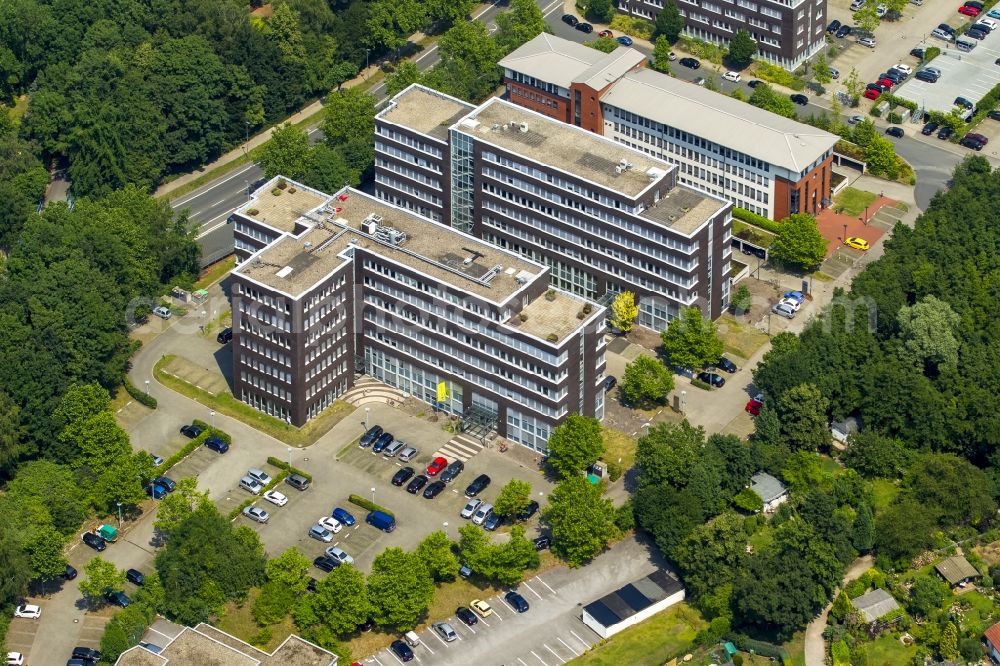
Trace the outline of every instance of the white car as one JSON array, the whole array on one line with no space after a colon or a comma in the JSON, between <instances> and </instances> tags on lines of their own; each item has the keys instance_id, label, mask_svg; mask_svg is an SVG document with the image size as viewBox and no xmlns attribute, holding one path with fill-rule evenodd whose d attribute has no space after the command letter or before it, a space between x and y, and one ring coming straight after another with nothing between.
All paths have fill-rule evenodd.
<instances>
[{"instance_id":1,"label":"white car","mask_svg":"<svg viewBox=\"0 0 1000 666\"><path fill-rule=\"evenodd\" d=\"M668 60L671 61L675 61L677 58L676 54L672 51L670 51L668 55Z\"/></svg>"},{"instance_id":2,"label":"white car","mask_svg":"<svg viewBox=\"0 0 1000 666\"><path fill-rule=\"evenodd\" d=\"M265 472L257 468L250 468L247 473L248 476L256 480L261 484L265 486L272 482L272 478Z\"/></svg>"},{"instance_id":3,"label":"white car","mask_svg":"<svg viewBox=\"0 0 1000 666\"><path fill-rule=\"evenodd\" d=\"M848 124L853 125L858 124L864 121L865 117L861 115L853 115L848 118Z\"/></svg>"},{"instance_id":4,"label":"white car","mask_svg":"<svg viewBox=\"0 0 1000 666\"><path fill-rule=\"evenodd\" d=\"M876 8L876 13L879 18L884 17L888 11L887 5L882 4L878 4Z\"/></svg>"},{"instance_id":5,"label":"white car","mask_svg":"<svg viewBox=\"0 0 1000 666\"><path fill-rule=\"evenodd\" d=\"M343 564L353 564L354 562L353 558L342 549L338 547L328 547L325 551L326 556L339 561Z\"/></svg>"},{"instance_id":6,"label":"white car","mask_svg":"<svg viewBox=\"0 0 1000 666\"><path fill-rule=\"evenodd\" d=\"M797 299L791 298L784 298L778 303L786 305L794 311L794 312L798 312L802 306L802 302Z\"/></svg>"},{"instance_id":7,"label":"white car","mask_svg":"<svg viewBox=\"0 0 1000 666\"><path fill-rule=\"evenodd\" d=\"M269 519L269 515L267 511L254 506L248 506L242 512L244 516L259 523L267 523Z\"/></svg>"},{"instance_id":8,"label":"white car","mask_svg":"<svg viewBox=\"0 0 1000 666\"><path fill-rule=\"evenodd\" d=\"M31 604L22 604L15 609L14 617L22 618L36 619L40 617L41 611L39 606Z\"/></svg>"},{"instance_id":9,"label":"white car","mask_svg":"<svg viewBox=\"0 0 1000 666\"><path fill-rule=\"evenodd\" d=\"M22 653L16 652L7 652L7 666L23 666L24 662L24 657Z\"/></svg>"},{"instance_id":10,"label":"white car","mask_svg":"<svg viewBox=\"0 0 1000 666\"><path fill-rule=\"evenodd\" d=\"M896 63L892 68L904 73L908 76L913 73L912 67L906 64Z\"/></svg>"},{"instance_id":11,"label":"white car","mask_svg":"<svg viewBox=\"0 0 1000 666\"><path fill-rule=\"evenodd\" d=\"M335 519L329 516L324 516L318 519L317 524L325 528L335 534L338 533L342 530L342 524Z\"/></svg>"},{"instance_id":12,"label":"white car","mask_svg":"<svg viewBox=\"0 0 1000 666\"><path fill-rule=\"evenodd\" d=\"M461 518L470 519L482 503L482 500L478 499L471 499L465 506L462 510L460 514Z\"/></svg>"},{"instance_id":13,"label":"white car","mask_svg":"<svg viewBox=\"0 0 1000 666\"><path fill-rule=\"evenodd\" d=\"M979 23L985 25L991 29L989 30L996 30L998 26L997 22L995 20L988 18L977 18L975 23Z\"/></svg>"},{"instance_id":14,"label":"white car","mask_svg":"<svg viewBox=\"0 0 1000 666\"><path fill-rule=\"evenodd\" d=\"M153 314L163 319L170 319L172 315L170 308L165 306L159 306L153 309Z\"/></svg>"},{"instance_id":15,"label":"white car","mask_svg":"<svg viewBox=\"0 0 1000 666\"><path fill-rule=\"evenodd\" d=\"M277 506L283 506L288 503L288 498L281 492L274 490L270 490L264 493L263 498L268 501Z\"/></svg>"},{"instance_id":16,"label":"white car","mask_svg":"<svg viewBox=\"0 0 1000 666\"><path fill-rule=\"evenodd\" d=\"M741 80L741 76L738 72L732 71L728 71L723 75L723 79L734 82L738 82Z\"/></svg>"}]
</instances>

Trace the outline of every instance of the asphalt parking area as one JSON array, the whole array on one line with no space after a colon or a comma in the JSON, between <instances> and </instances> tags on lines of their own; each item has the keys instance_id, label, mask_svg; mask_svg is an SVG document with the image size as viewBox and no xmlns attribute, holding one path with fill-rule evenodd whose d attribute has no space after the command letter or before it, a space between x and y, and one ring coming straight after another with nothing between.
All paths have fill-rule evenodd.
<instances>
[{"instance_id":1,"label":"asphalt parking area","mask_svg":"<svg viewBox=\"0 0 1000 666\"><path fill-rule=\"evenodd\" d=\"M942 54L929 63L943 73L936 83L920 81L912 77L892 92L897 96L912 101L929 111L950 112L956 97L962 96L977 104L993 87L1000 83L1000 66L993 63L1000 57L1000 34L996 31L985 39L971 52L961 52L939 40L932 40L919 45L925 47L934 46L942 49Z\"/></svg>"},{"instance_id":2,"label":"asphalt parking area","mask_svg":"<svg viewBox=\"0 0 1000 666\"><path fill-rule=\"evenodd\" d=\"M6 643L8 651L17 652L24 654L29 654L36 634L38 630L39 620L22 618L13 618L9 627L6 637ZM45 612L45 606L37 600L28 600L42 607L43 616Z\"/></svg>"},{"instance_id":3,"label":"asphalt parking area","mask_svg":"<svg viewBox=\"0 0 1000 666\"><path fill-rule=\"evenodd\" d=\"M225 515L247 500L253 498L253 494L239 486L239 481L252 466L264 471L274 479L282 470L261 460L260 462L247 467L227 490L224 496L216 500L216 504L221 514ZM299 492L286 483L282 482L276 485L274 489L288 496L290 492ZM278 508L260 496L256 496L256 504L271 513L271 507ZM248 520L242 516L240 520ZM255 521L247 521L256 525Z\"/></svg>"}]
</instances>

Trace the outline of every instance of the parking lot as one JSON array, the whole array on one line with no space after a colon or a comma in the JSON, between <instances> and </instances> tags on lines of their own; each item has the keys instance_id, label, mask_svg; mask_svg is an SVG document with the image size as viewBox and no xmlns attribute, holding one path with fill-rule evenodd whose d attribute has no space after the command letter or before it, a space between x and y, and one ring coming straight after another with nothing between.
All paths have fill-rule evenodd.
<instances>
[{"instance_id":1,"label":"parking lot","mask_svg":"<svg viewBox=\"0 0 1000 666\"><path fill-rule=\"evenodd\" d=\"M929 111L950 112L956 97L962 96L976 104L994 87L1000 82L1000 66L993 63L1000 57L1000 32L996 31L989 35L972 52L962 52L940 40L932 39L918 45L924 47L933 46L943 49L941 54L929 64L941 70L942 74L937 83L929 83L911 78L893 91L894 95L914 102Z\"/></svg>"}]
</instances>

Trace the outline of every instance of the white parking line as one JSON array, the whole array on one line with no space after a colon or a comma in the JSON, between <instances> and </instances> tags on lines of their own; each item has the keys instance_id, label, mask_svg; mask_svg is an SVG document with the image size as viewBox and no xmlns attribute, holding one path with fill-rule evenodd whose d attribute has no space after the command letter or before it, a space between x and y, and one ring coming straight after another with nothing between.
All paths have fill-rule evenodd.
<instances>
[{"instance_id":1,"label":"white parking line","mask_svg":"<svg viewBox=\"0 0 1000 666\"><path fill-rule=\"evenodd\" d=\"M553 649L546 644L542 645L547 649L558 659L560 663L565 663L565 660L560 657Z\"/></svg>"},{"instance_id":2,"label":"white parking line","mask_svg":"<svg viewBox=\"0 0 1000 666\"><path fill-rule=\"evenodd\" d=\"M500 615L497 611L497 606L499 605L495 600L495 605L492 606L493 610L493 615L502 621L504 620L504 617ZM497 601L501 601L505 604L507 603L500 596L496 597Z\"/></svg>"},{"instance_id":3,"label":"white parking line","mask_svg":"<svg viewBox=\"0 0 1000 666\"><path fill-rule=\"evenodd\" d=\"M540 656L532 650L531 652L538 660L540 662L544 665L542 666L548 666L548 664L543 660L542 660Z\"/></svg>"},{"instance_id":4,"label":"white parking line","mask_svg":"<svg viewBox=\"0 0 1000 666\"><path fill-rule=\"evenodd\" d=\"M561 643L575 655L578 656L581 654L578 652L559 637L557 635L556 639Z\"/></svg>"},{"instance_id":5,"label":"white parking line","mask_svg":"<svg viewBox=\"0 0 1000 666\"><path fill-rule=\"evenodd\" d=\"M381 661L376 657L378 656L374 656L370 659L372 660L381 666L384 666Z\"/></svg>"},{"instance_id":6,"label":"white parking line","mask_svg":"<svg viewBox=\"0 0 1000 666\"><path fill-rule=\"evenodd\" d=\"M585 649L589 649L591 646L590 644L586 642L577 635L574 631L570 630L570 633L583 645Z\"/></svg>"},{"instance_id":7,"label":"white parking line","mask_svg":"<svg viewBox=\"0 0 1000 666\"><path fill-rule=\"evenodd\" d=\"M537 598L542 599L541 595L538 594L534 589L530 587L527 582L523 582L522 585L532 592Z\"/></svg>"},{"instance_id":8,"label":"white parking line","mask_svg":"<svg viewBox=\"0 0 1000 666\"><path fill-rule=\"evenodd\" d=\"M539 577L535 577L537 578L533 579L541 583L551 592L554 594L557 594L557 592L543 580Z\"/></svg>"},{"instance_id":9,"label":"white parking line","mask_svg":"<svg viewBox=\"0 0 1000 666\"><path fill-rule=\"evenodd\" d=\"M395 653L390 650L389 649L389 654L399 663L402 665L404 663Z\"/></svg>"},{"instance_id":10,"label":"white parking line","mask_svg":"<svg viewBox=\"0 0 1000 666\"><path fill-rule=\"evenodd\" d=\"M524 662L519 656L517 659L523 666L527 666L526 662Z\"/></svg>"},{"instance_id":11,"label":"white parking line","mask_svg":"<svg viewBox=\"0 0 1000 666\"><path fill-rule=\"evenodd\" d=\"M478 633L469 626L463 622L459 622L456 618L449 618L449 622L456 626L461 627L468 630L474 634Z\"/></svg>"},{"instance_id":12,"label":"white parking line","mask_svg":"<svg viewBox=\"0 0 1000 666\"><path fill-rule=\"evenodd\" d=\"M479 622L482 622L485 626L489 627L490 626L488 623L487 624L483 618L479 618ZM471 628L470 629L471 631Z\"/></svg>"},{"instance_id":13,"label":"white parking line","mask_svg":"<svg viewBox=\"0 0 1000 666\"><path fill-rule=\"evenodd\" d=\"M427 648L427 650L431 652L433 654L435 654L433 650L427 645L427 643L421 640L420 644ZM431 632L434 633L436 636L436 632Z\"/></svg>"},{"instance_id":14,"label":"white parking line","mask_svg":"<svg viewBox=\"0 0 1000 666\"><path fill-rule=\"evenodd\" d=\"M432 629L431 632L439 641L440 642L447 648L450 648L450 645L446 642L439 636L437 632Z\"/></svg>"}]
</instances>

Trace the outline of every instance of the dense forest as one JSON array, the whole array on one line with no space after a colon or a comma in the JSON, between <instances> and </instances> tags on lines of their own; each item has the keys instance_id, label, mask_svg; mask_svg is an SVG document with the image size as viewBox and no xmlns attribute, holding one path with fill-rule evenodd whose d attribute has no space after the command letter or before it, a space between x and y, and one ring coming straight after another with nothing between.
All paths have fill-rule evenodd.
<instances>
[{"instance_id":1,"label":"dense forest","mask_svg":"<svg viewBox=\"0 0 1000 666\"><path fill-rule=\"evenodd\" d=\"M0 104L12 107L27 96L27 106L20 123L20 133L45 165L67 163L75 194L101 196L130 184L148 191L166 175L198 167L244 140L248 134L281 119L355 75L366 62L397 54L409 35L420 30L440 30L469 12L473 0L385 0L363 1L291 0L257 8L235 0L97 0L0 0Z\"/></svg>"}]
</instances>

